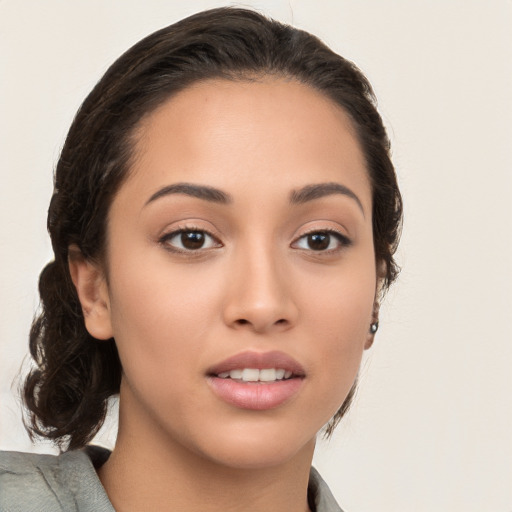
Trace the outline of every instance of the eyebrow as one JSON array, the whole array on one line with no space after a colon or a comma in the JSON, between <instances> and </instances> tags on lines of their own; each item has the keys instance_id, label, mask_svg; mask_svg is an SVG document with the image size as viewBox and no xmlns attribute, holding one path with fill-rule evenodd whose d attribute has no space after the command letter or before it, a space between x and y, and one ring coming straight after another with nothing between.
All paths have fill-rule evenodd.
<instances>
[{"instance_id":1,"label":"eyebrow","mask_svg":"<svg viewBox=\"0 0 512 512\"><path fill-rule=\"evenodd\" d=\"M222 204L227 204L232 202L232 197L228 194L218 189L209 186L186 183L177 183L161 188L151 196L145 204L146 205L160 198L174 194L183 194L187 195L211 202Z\"/></svg>"},{"instance_id":2,"label":"eyebrow","mask_svg":"<svg viewBox=\"0 0 512 512\"><path fill-rule=\"evenodd\" d=\"M303 204L310 201L334 194L340 194L349 197L355 201L364 215L364 209L360 200L356 194L346 186L333 182L324 183L308 185L300 189L292 191L290 198L290 202L293 204Z\"/></svg>"},{"instance_id":3,"label":"eyebrow","mask_svg":"<svg viewBox=\"0 0 512 512\"><path fill-rule=\"evenodd\" d=\"M216 188L204 185L199 185L187 183L178 183L166 186L160 189L151 196L145 204L146 205L160 198L174 194L182 194L187 195L211 202L222 204L228 204L234 201L228 193ZM346 186L333 182L325 183L307 185L290 193L290 204L301 204L330 195L339 194L349 197L355 201L364 215L364 209L360 200L356 194Z\"/></svg>"}]
</instances>

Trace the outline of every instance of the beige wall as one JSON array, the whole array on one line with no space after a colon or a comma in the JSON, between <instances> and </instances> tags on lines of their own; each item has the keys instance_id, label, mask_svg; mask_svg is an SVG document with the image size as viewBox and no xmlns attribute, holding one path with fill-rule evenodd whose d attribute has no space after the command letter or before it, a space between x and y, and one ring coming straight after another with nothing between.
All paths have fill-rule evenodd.
<instances>
[{"instance_id":1,"label":"beige wall","mask_svg":"<svg viewBox=\"0 0 512 512\"><path fill-rule=\"evenodd\" d=\"M512 511L512 331L512 203L512 2L505 0L418 0L246 1L244 5L253 5L282 20L310 30L364 69L374 85L393 143L393 152L405 199L405 228L399 258L403 266L401 278L383 307L381 327L376 344L362 366L359 395L352 411L331 442L321 444L315 461L344 508L356 511ZM11 383L25 355L30 319L37 304L36 281L40 269L51 254L45 233L45 214L51 191L51 172L70 121L79 104L110 62L139 38L194 11L220 4L213 1L106 0L70 1L4 0L0 4L0 449L32 450L19 420L18 405L12 397Z\"/></svg>"}]
</instances>

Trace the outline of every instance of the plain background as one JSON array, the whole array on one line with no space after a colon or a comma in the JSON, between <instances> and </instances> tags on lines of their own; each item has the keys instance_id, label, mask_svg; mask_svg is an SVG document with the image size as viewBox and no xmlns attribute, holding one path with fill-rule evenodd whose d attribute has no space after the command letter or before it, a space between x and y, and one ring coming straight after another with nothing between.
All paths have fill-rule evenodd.
<instances>
[{"instance_id":1,"label":"plain background","mask_svg":"<svg viewBox=\"0 0 512 512\"><path fill-rule=\"evenodd\" d=\"M393 154L405 201L405 225L399 259L404 271L382 307L381 329L362 366L360 386L355 404L331 441L319 443L315 463L347 511L512 511L512 334L512 234L512 1L503 0L378 0L268 1L244 2L279 19L311 31L364 70L374 86L393 145ZM51 254L45 226L53 169L70 122L81 101L111 62L140 38L195 11L220 5L217 1L7 0L0 1L0 394L0 449L52 451L48 445L31 446L23 430L13 381L26 354L28 328L37 303L37 275ZM101 443L111 444L115 426L112 420L102 434Z\"/></svg>"}]
</instances>

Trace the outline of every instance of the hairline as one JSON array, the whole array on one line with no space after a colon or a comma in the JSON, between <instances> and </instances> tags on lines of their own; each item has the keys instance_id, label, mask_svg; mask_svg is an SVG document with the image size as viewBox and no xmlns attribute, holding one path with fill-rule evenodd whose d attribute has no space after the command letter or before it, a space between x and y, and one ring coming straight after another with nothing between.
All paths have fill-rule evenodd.
<instances>
[{"instance_id":1,"label":"hairline","mask_svg":"<svg viewBox=\"0 0 512 512\"><path fill-rule=\"evenodd\" d=\"M108 254L110 215L113 203L119 191L128 179L134 175L137 162L144 154L144 150L140 148L145 138L147 125L153 116L169 102L190 89L205 85L225 82L232 83L261 83L277 81L299 84L316 93L334 109L343 115L347 121L346 127L354 138L357 144L362 157L371 192L370 217L373 219L374 193L374 186L370 171L369 164L360 132L359 125L347 108L346 108L329 93L327 88L323 89L313 83L309 82L290 72L263 68L259 70L245 70L224 72L220 70L210 76L201 77L194 79L171 91L162 94L134 125L129 128L120 142L128 145L128 154L123 166L124 172L109 200L105 224L103 245L99 250L98 256L90 258L102 268L107 287L109 284L109 265ZM375 244L375 233L373 233L373 220L372 221L372 236L379 289L381 280L379 268L384 260L377 260L377 254Z\"/></svg>"}]
</instances>

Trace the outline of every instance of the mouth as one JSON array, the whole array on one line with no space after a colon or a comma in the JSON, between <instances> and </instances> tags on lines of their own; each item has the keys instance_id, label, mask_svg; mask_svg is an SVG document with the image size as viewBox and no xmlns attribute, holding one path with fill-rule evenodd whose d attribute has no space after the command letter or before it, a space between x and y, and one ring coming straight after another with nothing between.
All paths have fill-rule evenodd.
<instances>
[{"instance_id":1,"label":"mouth","mask_svg":"<svg viewBox=\"0 0 512 512\"><path fill-rule=\"evenodd\" d=\"M235 355L211 367L207 372L210 375L214 375L220 378L228 378L247 381L254 381L277 380L288 379L292 377L305 377L305 371L301 364L284 352L278 351L263 352L247 351Z\"/></svg>"},{"instance_id":2,"label":"mouth","mask_svg":"<svg viewBox=\"0 0 512 512\"><path fill-rule=\"evenodd\" d=\"M215 395L223 401L230 405L240 409L261 410L274 409L290 401L300 390L306 375L302 366L292 358L283 352L274 351L265 353L249 352L238 354L212 367L207 373L208 382Z\"/></svg>"},{"instance_id":3,"label":"mouth","mask_svg":"<svg viewBox=\"0 0 512 512\"><path fill-rule=\"evenodd\" d=\"M245 368L243 369L236 369L219 373L217 377L224 379L231 379L240 382L260 382L264 383L269 382L274 382L283 380L287 380L293 377L293 373L291 370L287 370L283 368L267 368L263 369L251 368Z\"/></svg>"}]
</instances>

